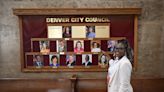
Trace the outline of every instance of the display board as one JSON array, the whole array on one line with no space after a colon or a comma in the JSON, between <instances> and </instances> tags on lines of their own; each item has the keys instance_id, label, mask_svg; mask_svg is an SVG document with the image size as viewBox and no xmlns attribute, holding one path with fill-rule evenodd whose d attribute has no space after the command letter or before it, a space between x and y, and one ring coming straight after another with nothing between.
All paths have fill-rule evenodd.
<instances>
[{"instance_id":1,"label":"display board","mask_svg":"<svg viewBox=\"0 0 164 92\"><path fill-rule=\"evenodd\" d=\"M134 52L134 62L131 62L136 69L137 45L137 31L136 33L137 27L137 16L138 12L135 14L114 14L110 13L104 14L99 14L96 10L94 14L87 13L89 9L78 9L79 14L75 12L70 11L71 9L66 10L62 9L54 9L61 13L42 12L46 9L41 9L36 11L41 11L41 13L36 14L30 12L35 12L36 9L14 9L14 13L19 16L20 29L21 45L21 55L22 71L27 72L46 72L69 71L107 71L109 60L113 58L113 53L115 45L118 40L124 39L128 40ZM67 10L71 12L67 13L61 12ZM103 8L100 12L104 12Z\"/></svg>"}]
</instances>

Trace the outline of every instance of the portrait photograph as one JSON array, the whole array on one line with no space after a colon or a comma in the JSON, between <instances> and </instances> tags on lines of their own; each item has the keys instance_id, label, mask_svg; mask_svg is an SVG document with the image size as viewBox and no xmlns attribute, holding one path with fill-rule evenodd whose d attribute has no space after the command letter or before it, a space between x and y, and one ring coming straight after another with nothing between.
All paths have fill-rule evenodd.
<instances>
[{"instance_id":1,"label":"portrait photograph","mask_svg":"<svg viewBox=\"0 0 164 92\"><path fill-rule=\"evenodd\" d=\"M40 51L42 54L49 54L50 50L49 45L49 41L42 40L44 41L39 41Z\"/></svg>"},{"instance_id":2,"label":"portrait photograph","mask_svg":"<svg viewBox=\"0 0 164 92\"><path fill-rule=\"evenodd\" d=\"M95 38L96 37L95 30L95 26L86 26L86 38Z\"/></svg>"},{"instance_id":3,"label":"portrait photograph","mask_svg":"<svg viewBox=\"0 0 164 92\"><path fill-rule=\"evenodd\" d=\"M75 40L74 43L74 52L76 53L80 53L84 52L84 41L82 40Z\"/></svg>"},{"instance_id":4,"label":"portrait photograph","mask_svg":"<svg viewBox=\"0 0 164 92\"><path fill-rule=\"evenodd\" d=\"M71 34L72 29L71 26L64 26L62 27L63 33L63 38L71 38L72 36L72 32Z\"/></svg>"},{"instance_id":5,"label":"portrait photograph","mask_svg":"<svg viewBox=\"0 0 164 92\"><path fill-rule=\"evenodd\" d=\"M66 50L66 44L65 40L57 40L57 44L56 42L57 46L56 44L57 52L65 52Z\"/></svg>"},{"instance_id":6,"label":"portrait photograph","mask_svg":"<svg viewBox=\"0 0 164 92\"><path fill-rule=\"evenodd\" d=\"M82 57L82 65L85 66L91 66L92 64L92 54L83 54Z\"/></svg>"},{"instance_id":7,"label":"portrait photograph","mask_svg":"<svg viewBox=\"0 0 164 92\"><path fill-rule=\"evenodd\" d=\"M110 58L110 56L105 54L99 54L98 66L103 67L104 67L104 68L108 66L108 61Z\"/></svg>"},{"instance_id":8,"label":"portrait photograph","mask_svg":"<svg viewBox=\"0 0 164 92\"><path fill-rule=\"evenodd\" d=\"M107 44L108 46L107 45L108 48L109 53L110 52L114 52L115 47L117 43L117 40L108 40Z\"/></svg>"},{"instance_id":9,"label":"portrait photograph","mask_svg":"<svg viewBox=\"0 0 164 92\"><path fill-rule=\"evenodd\" d=\"M33 66L37 67L35 68L40 68L44 66L44 61L43 63L44 58L43 60L43 55L33 55Z\"/></svg>"},{"instance_id":10,"label":"portrait photograph","mask_svg":"<svg viewBox=\"0 0 164 92\"><path fill-rule=\"evenodd\" d=\"M91 52L101 52L101 47L100 40L92 40L91 43Z\"/></svg>"},{"instance_id":11,"label":"portrait photograph","mask_svg":"<svg viewBox=\"0 0 164 92\"><path fill-rule=\"evenodd\" d=\"M73 54L67 54L66 57L66 64L68 67L72 67L75 66L76 62L76 56Z\"/></svg>"},{"instance_id":12,"label":"portrait photograph","mask_svg":"<svg viewBox=\"0 0 164 92\"><path fill-rule=\"evenodd\" d=\"M60 61L59 63L60 59L59 54L50 54L49 57L49 66L53 68L55 68L59 67L59 65Z\"/></svg>"}]
</instances>

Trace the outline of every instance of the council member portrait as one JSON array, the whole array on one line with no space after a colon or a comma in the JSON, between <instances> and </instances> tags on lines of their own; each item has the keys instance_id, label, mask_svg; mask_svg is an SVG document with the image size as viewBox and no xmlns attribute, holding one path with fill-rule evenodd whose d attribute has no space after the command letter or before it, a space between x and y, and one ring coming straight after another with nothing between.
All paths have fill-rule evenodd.
<instances>
[{"instance_id":1,"label":"council member portrait","mask_svg":"<svg viewBox=\"0 0 164 92\"><path fill-rule=\"evenodd\" d=\"M40 47L40 52L43 54L48 54L50 51L49 45L49 41L39 41Z\"/></svg>"},{"instance_id":2,"label":"council member portrait","mask_svg":"<svg viewBox=\"0 0 164 92\"><path fill-rule=\"evenodd\" d=\"M108 40L107 44L108 42L108 47L107 45L108 48L109 53L110 52L114 52L115 47L117 43L117 40Z\"/></svg>"},{"instance_id":3,"label":"council member portrait","mask_svg":"<svg viewBox=\"0 0 164 92\"><path fill-rule=\"evenodd\" d=\"M100 45L100 41L92 41L91 44L92 48L91 46L91 52L101 52Z\"/></svg>"},{"instance_id":4,"label":"council member portrait","mask_svg":"<svg viewBox=\"0 0 164 92\"><path fill-rule=\"evenodd\" d=\"M104 67L104 68L108 66L108 64L109 56L105 54L100 54L99 56L99 60L98 64L100 67Z\"/></svg>"},{"instance_id":5,"label":"council member portrait","mask_svg":"<svg viewBox=\"0 0 164 92\"><path fill-rule=\"evenodd\" d=\"M74 52L76 53L80 53L84 52L84 42L80 40L76 40L75 42L74 40Z\"/></svg>"},{"instance_id":6,"label":"council member portrait","mask_svg":"<svg viewBox=\"0 0 164 92\"><path fill-rule=\"evenodd\" d=\"M52 68L56 68L59 67L59 56L57 55L50 55L50 65Z\"/></svg>"},{"instance_id":7,"label":"council member portrait","mask_svg":"<svg viewBox=\"0 0 164 92\"><path fill-rule=\"evenodd\" d=\"M76 62L76 56L72 54L68 54L66 57L66 63L68 67L72 67L75 66Z\"/></svg>"},{"instance_id":8,"label":"council member portrait","mask_svg":"<svg viewBox=\"0 0 164 92\"><path fill-rule=\"evenodd\" d=\"M62 27L63 33L63 38L71 38L71 26L64 26Z\"/></svg>"},{"instance_id":9,"label":"council member portrait","mask_svg":"<svg viewBox=\"0 0 164 92\"><path fill-rule=\"evenodd\" d=\"M64 40L58 40L57 43L57 52L65 52L66 48L66 45Z\"/></svg>"},{"instance_id":10,"label":"council member portrait","mask_svg":"<svg viewBox=\"0 0 164 92\"><path fill-rule=\"evenodd\" d=\"M95 26L86 26L86 37L89 38L95 38Z\"/></svg>"},{"instance_id":11,"label":"council member portrait","mask_svg":"<svg viewBox=\"0 0 164 92\"><path fill-rule=\"evenodd\" d=\"M40 67L44 66L43 60L43 56L41 55L34 55L33 58L33 66L36 66L38 68L42 68Z\"/></svg>"},{"instance_id":12,"label":"council member portrait","mask_svg":"<svg viewBox=\"0 0 164 92\"><path fill-rule=\"evenodd\" d=\"M83 54L82 57L82 65L87 66L93 65L92 64L92 55L90 54Z\"/></svg>"}]
</instances>

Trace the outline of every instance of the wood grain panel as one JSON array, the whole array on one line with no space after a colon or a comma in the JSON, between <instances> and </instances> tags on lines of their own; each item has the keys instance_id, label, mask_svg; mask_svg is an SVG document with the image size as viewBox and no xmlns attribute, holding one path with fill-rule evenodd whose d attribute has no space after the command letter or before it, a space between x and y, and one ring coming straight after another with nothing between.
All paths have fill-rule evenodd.
<instances>
[{"instance_id":1,"label":"wood grain panel","mask_svg":"<svg viewBox=\"0 0 164 92\"><path fill-rule=\"evenodd\" d=\"M69 92L73 91L78 92L107 92L107 88L106 79L77 79L76 82L71 79L21 79L17 78L19 79L0 79L0 92ZM132 82L132 87L133 85L134 92L164 92L164 78L133 78L131 82ZM72 85L71 81L74 83L76 83L76 85L72 84L75 86L72 86L77 88L72 88L71 83Z\"/></svg>"}]
</instances>

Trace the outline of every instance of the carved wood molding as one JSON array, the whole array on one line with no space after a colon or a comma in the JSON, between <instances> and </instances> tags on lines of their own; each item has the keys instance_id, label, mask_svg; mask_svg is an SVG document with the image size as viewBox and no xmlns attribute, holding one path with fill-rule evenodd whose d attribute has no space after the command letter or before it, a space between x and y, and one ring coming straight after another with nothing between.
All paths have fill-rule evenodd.
<instances>
[{"instance_id":1,"label":"carved wood molding","mask_svg":"<svg viewBox=\"0 0 164 92\"><path fill-rule=\"evenodd\" d=\"M141 8L14 8L13 11L14 15L117 15L132 14L137 14L135 15L141 14Z\"/></svg>"}]
</instances>

